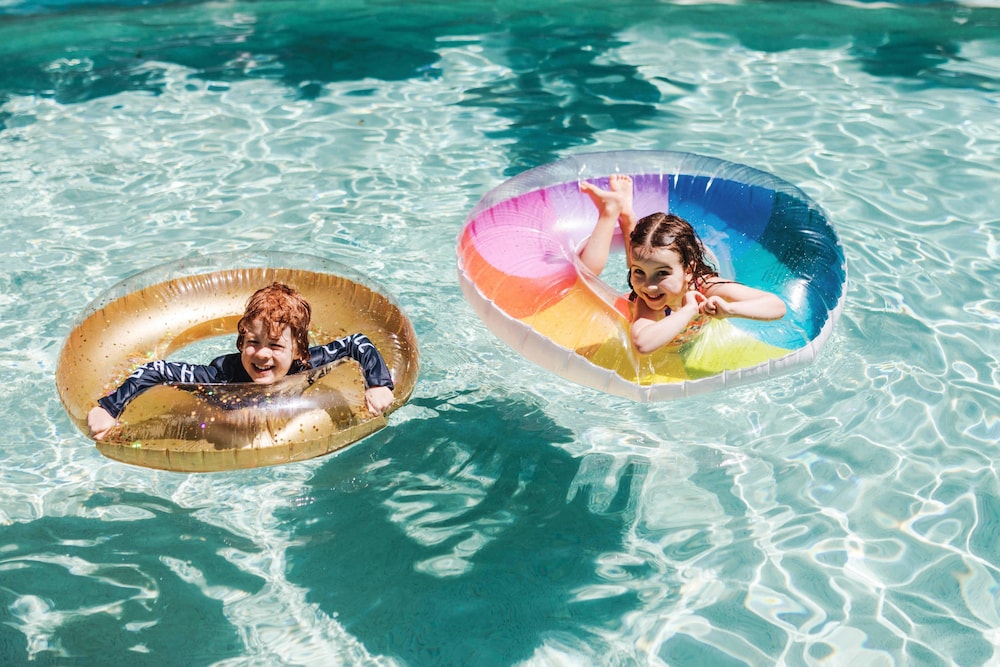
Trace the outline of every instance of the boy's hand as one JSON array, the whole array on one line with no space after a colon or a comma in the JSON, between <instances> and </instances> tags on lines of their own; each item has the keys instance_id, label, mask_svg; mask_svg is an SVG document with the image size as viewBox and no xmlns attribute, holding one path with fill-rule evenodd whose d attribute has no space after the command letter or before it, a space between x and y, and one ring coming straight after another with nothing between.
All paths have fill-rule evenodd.
<instances>
[{"instance_id":1,"label":"boy's hand","mask_svg":"<svg viewBox=\"0 0 1000 667\"><path fill-rule=\"evenodd\" d=\"M393 391L387 387L371 387L366 390L365 395L366 405L369 411L376 415L382 414L392 403L394 399Z\"/></svg>"},{"instance_id":2,"label":"boy's hand","mask_svg":"<svg viewBox=\"0 0 1000 667\"><path fill-rule=\"evenodd\" d=\"M87 419L91 435L96 440L103 440L110 429L117 425L117 420L113 417L102 406L96 406L89 411Z\"/></svg>"}]
</instances>

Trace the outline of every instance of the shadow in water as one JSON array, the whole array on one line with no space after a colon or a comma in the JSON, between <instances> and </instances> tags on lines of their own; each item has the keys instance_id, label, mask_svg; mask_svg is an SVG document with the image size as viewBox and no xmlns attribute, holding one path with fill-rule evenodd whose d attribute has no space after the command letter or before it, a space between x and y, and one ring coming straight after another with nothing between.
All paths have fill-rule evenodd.
<instances>
[{"instance_id":1,"label":"shadow in water","mask_svg":"<svg viewBox=\"0 0 1000 667\"><path fill-rule=\"evenodd\" d=\"M259 549L250 541L195 518L192 511L163 499L130 492L111 491L93 496L85 505L93 513L110 517L124 510L135 520L114 521L107 518L47 517L3 527L0 567L0 665L137 665L206 664L243 655L245 643L224 614L222 601L205 594L205 586L232 595L256 593L264 582L233 565L225 556L234 552L255 553Z\"/></svg>"},{"instance_id":2,"label":"shadow in water","mask_svg":"<svg viewBox=\"0 0 1000 667\"><path fill-rule=\"evenodd\" d=\"M162 93L166 82L162 62L182 65L214 87L245 79L274 79L287 86L292 96L310 100L322 95L325 84L341 81L371 81L372 91L382 82L441 77L441 47L469 42L494 55L512 74L484 77L481 85L468 90L459 104L490 109L510 125L486 136L510 142L512 154L507 175L551 161L573 147L589 144L596 132L610 128L629 130L651 123L671 123L670 99L637 68L608 55L626 43L625 33L648 26L667 26L669 39L725 33L749 48L765 52L841 48L845 38L862 67L876 76L898 77L931 86L996 89L998 80L952 67L965 43L996 37L997 9L938 5L928 8L848 8L839 3L807 2L786 3L787 11L775 13L771 3L614 7L536 3L529 7L491 3L420 3L389 8L373 1L347 7L338 2L292 3L144 3L120 2L98 7L70 2L58 4L59 10L24 16L13 10L0 15L0 43L6 44L0 64L0 103L13 94L41 95L68 104L129 90ZM10 117L0 112L0 130Z\"/></svg>"},{"instance_id":3,"label":"shadow in water","mask_svg":"<svg viewBox=\"0 0 1000 667\"><path fill-rule=\"evenodd\" d=\"M512 155L504 174L508 176L557 159L567 148L589 144L596 133L606 129L631 130L640 128L654 117L665 123L672 118L672 114L658 110L662 92L634 66L607 61L607 52L624 45L615 35L617 28L562 25L549 31L540 31L537 25L510 26L497 45L513 72L513 76L490 81L467 91L460 105L490 108L496 115L510 121L504 129L486 133L487 138L509 144Z\"/></svg>"},{"instance_id":4,"label":"shadow in water","mask_svg":"<svg viewBox=\"0 0 1000 667\"><path fill-rule=\"evenodd\" d=\"M389 655L413 665L508 665L527 658L543 643L582 642L600 654L603 633L614 628L623 614L639 605L635 594L622 587L609 586L597 571L601 555L621 551L623 535L631 521L629 498L639 470L625 471L615 497L597 512L587 507L586 494L572 488L580 463L555 445L570 441L571 435L528 401L486 400L467 405L423 403L425 409L438 411L434 417L412 420L381 432L334 459L316 474L310 498L301 499L304 506L284 516L297 546L288 550L289 580L309 590L308 599L341 623L373 653ZM588 586L602 587L601 595L580 595Z\"/></svg>"}]
</instances>

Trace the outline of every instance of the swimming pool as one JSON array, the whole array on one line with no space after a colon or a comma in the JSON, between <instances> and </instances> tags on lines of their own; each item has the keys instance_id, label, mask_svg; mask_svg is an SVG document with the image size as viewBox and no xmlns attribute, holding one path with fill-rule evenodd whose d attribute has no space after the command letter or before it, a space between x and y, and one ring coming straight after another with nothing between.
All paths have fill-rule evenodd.
<instances>
[{"instance_id":1,"label":"swimming pool","mask_svg":"<svg viewBox=\"0 0 1000 667\"><path fill-rule=\"evenodd\" d=\"M997 169L1000 159L1000 9L993 3L677 3L351 2L79 3L46 0L0 4L0 218L7 248L0 273L3 446L0 450L0 655L4 664L765 665L991 664L1000 659L1000 485L995 463L1000 439L1000 319ZM794 183L825 208L844 245L851 278L843 315L818 360L794 374L699 397L647 406L572 385L524 360L489 333L461 296L454 243L467 213L486 191L525 169L583 151L682 150L747 164ZM197 252L307 252L350 265L384 285L415 323L423 367L412 401L391 416L389 427L337 455L297 464L214 475L157 472L105 460L64 414L52 379L62 342L85 305L123 277Z\"/></svg>"}]
</instances>

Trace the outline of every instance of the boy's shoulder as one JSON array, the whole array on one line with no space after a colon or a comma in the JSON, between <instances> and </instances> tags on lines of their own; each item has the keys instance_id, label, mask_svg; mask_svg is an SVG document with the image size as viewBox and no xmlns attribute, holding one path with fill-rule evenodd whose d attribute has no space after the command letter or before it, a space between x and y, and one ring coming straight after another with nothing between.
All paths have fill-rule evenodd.
<instances>
[{"instance_id":1,"label":"boy's shoulder","mask_svg":"<svg viewBox=\"0 0 1000 667\"><path fill-rule=\"evenodd\" d=\"M217 357L211 361L209 365L217 369L223 375L220 379L226 382L246 382L250 381L249 376L244 368L240 357L240 353L236 352Z\"/></svg>"}]
</instances>

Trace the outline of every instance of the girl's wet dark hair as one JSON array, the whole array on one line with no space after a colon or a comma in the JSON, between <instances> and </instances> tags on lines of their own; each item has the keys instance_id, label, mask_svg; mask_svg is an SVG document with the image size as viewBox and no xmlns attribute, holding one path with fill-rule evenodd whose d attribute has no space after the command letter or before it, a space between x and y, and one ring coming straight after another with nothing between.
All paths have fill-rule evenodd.
<instances>
[{"instance_id":1,"label":"girl's wet dark hair","mask_svg":"<svg viewBox=\"0 0 1000 667\"><path fill-rule=\"evenodd\" d=\"M237 348L242 352L245 335L250 325L259 319L265 322L269 328L269 335L276 338L280 337L285 327L289 327L294 348L293 357L305 368L309 368L310 364L308 333L311 317L311 307L307 300L296 290L282 283L275 282L270 285L260 289L252 295L248 301L244 314L237 324Z\"/></svg>"},{"instance_id":2,"label":"girl's wet dark hair","mask_svg":"<svg viewBox=\"0 0 1000 667\"><path fill-rule=\"evenodd\" d=\"M667 248L677 252L683 266L691 268L695 285L702 283L707 279L717 277L719 273L707 261L703 244L688 221L672 213L657 212L642 218L638 221L630 236L631 255L641 254Z\"/></svg>"}]
</instances>

